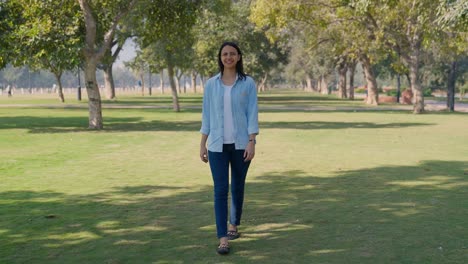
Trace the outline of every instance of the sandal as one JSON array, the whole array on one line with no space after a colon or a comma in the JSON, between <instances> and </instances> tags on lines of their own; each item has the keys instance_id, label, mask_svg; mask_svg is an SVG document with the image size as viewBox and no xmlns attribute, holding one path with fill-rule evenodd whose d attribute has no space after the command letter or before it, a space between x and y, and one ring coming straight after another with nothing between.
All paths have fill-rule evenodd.
<instances>
[{"instance_id":1,"label":"sandal","mask_svg":"<svg viewBox=\"0 0 468 264\"><path fill-rule=\"evenodd\" d=\"M234 230L229 230L227 233L228 240L234 240L240 237L240 233L236 230L238 229Z\"/></svg>"},{"instance_id":2,"label":"sandal","mask_svg":"<svg viewBox=\"0 0 468 264\"><path fill-rule=\"evenodd\" d=\"M217 248L217 253L221 255L225 255L229 253L230 251L229 245L227 243L225 244L219 244L219 246Z\"/></svg>"}]
</instances>

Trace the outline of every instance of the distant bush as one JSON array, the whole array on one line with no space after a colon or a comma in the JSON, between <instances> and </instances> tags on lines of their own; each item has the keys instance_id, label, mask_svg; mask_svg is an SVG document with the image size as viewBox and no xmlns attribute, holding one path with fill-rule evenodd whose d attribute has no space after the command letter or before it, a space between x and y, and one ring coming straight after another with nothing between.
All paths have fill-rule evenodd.
<instances>
[{"instance_id":1,"label":"distant bush","mask_svg":"<svg viewBox=\"0 0 468 264\"><path fill-rule=\"evenodd\" d=\"M397 90L392 90L394 89L390 90L387 90L385 94L388 96L396 96L397 94ZM401 92L400 93L401 95Z\"/></svg>"},{"instance_id":2,"label":"distant bush","mask_svg":"<svg viewBox=\"0 0 468 264\"><path fill-rule=\"evenodd\" d=\"M355 93L366 93L367 89L368 88L362 87L358 87L355 89Z\"/></svg>"},{"instance_id":3,"label":"distant bush","mask_svg":"<svg viewBox=\"0 0 468 264\"><path fill-rule=\"evenodd\" d=\"M432 89L430 88L427 88L423 89L423 96L426 97L431 97L432 95Z\"/></svg>"}]
</instances>

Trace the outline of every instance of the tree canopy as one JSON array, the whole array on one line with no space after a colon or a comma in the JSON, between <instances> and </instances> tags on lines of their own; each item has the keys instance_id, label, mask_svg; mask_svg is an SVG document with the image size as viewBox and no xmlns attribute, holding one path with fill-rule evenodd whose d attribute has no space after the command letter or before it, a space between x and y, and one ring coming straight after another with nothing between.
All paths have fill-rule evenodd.
<instances>
[{"instance_id":1,"label":"tree canopy","mask_svg":"<svg viewBox=\"0 0 468 264\"><path fill-rule=\"evenodd\" d=\"M134 39L140 51L137 65L143 65L155 74L167 68L171 81L183 74L205 78L213 75L218 71L216 57L220 44L225 41L238 42L243 51L246 72L254 77L260 90L277 83L286 83L290 86L300 86L312 91L327 93L337 88L339 97L354 99L354 71L358 63L362 66L367 90L367 104L378 104L381 87L379 73L385 73L386 78L394 78L396 74L405 76L414 97L414 113L424 113L424 92L439 84L439 88L455 90L463 85L466 73L468 13L467 1L440 0L386 1L352 0L274 0L221 0L82 0L40 1L12 0L0 2L0 68L12 63L17 66L26 65L33 69L46 69L54 73L59 81L62 73L83 64L90 103L90 127L101 128L100 97L95 74L96 70L100 68L108 71L116 56L110 51L117 42L117 52L128 37ZM174 110L178 111L176 89L171 85L174 98Z\"/></svg>"}]
</instances>

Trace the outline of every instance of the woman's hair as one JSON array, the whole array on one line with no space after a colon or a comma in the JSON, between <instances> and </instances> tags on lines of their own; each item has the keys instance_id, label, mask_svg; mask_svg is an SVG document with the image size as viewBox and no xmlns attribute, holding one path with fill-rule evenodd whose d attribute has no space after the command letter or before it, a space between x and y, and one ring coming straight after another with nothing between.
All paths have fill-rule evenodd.
<instances>
[{"instance_id":1,"label":"woman's hair","mask_svg":"<svg viewBox=\"0 0 468 264\"><path fill-rule=\"evenodd\" d=\"M218 64L221 74L223 74L224 70L224 66L221 59L221 55L222 49L226 46L230 46L236 49L240 57L240 60L237 62L236 67L236 71L238 75L240 80L244 80L245 79L247 75L244 72L243 67L243 63L242 54L240 49L236 43L232 42L224 42L221 46L219 50L218 57Z\"/></svg>"}]
</instances>

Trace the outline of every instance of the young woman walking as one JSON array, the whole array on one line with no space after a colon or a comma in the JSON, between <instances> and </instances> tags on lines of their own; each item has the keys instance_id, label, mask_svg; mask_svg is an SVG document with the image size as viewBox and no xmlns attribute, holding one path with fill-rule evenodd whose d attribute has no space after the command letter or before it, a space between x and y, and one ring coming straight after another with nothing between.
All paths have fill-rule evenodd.
<instances>
[{"instance_id":1,"label":"young woman walking","mask_svg":"<svg viewBox=\"0 0 468 264\"><path fill-rule=\"evenodd\" d=\"M229 241L239 237L238 227L241 220L244 197L244 189L247 172L250 164L255 155L256 136L259 132L258 123L258 110L256 86L254 80L243 72L242 54L238 45L232 42L226 42L221 45L218 55L218 62L220 73L208 80L204 88L202 123L201 130L200 158L204 163L209 162L214 185L214 207L218 241L217 253L222 254L228 254L230 250ZM228 227L228 203L229 181L229 167L231 172L231 200Z\"/></svg>"}]
</instances>

